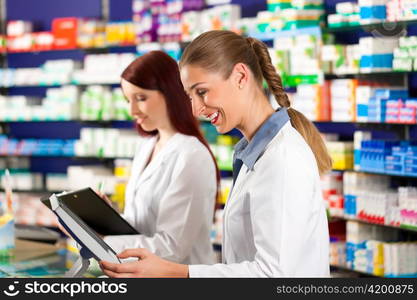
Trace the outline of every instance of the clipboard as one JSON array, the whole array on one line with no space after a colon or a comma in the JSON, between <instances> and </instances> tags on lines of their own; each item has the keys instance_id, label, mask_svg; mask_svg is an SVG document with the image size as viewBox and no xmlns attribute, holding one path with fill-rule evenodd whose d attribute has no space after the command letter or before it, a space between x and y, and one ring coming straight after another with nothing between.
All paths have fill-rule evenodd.
<instances>
[{"instance_id":1,"label":"clipboard","mask_svg":"<svg viewBox=\"0 0 417 300\"><path fill-rule=\"evenodd\" d=\"M136 235L140 233L132 226L112 207L90 188L87 188L57 195L60 202L92 229L100 235ZM45 205L51 209L51 204L49 198L40 199Z\"/></svg>"}]
</instances>

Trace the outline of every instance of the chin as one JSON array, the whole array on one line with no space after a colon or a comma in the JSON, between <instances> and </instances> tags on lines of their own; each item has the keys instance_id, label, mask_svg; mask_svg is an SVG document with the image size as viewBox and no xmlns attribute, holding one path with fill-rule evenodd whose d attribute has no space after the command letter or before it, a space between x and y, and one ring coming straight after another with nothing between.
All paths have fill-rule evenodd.
<instances>
[{"instance_id":1,"label":"chin","mask_svg":"<svg viewBox=\"0 0 417 300\"><path fill-rule=\"evenodd\" d=\"M224 126L222 126L216 127L215 125L215 127L218 133L223 134L225 134L231 131L234 128L228 128Z\"/></svg>"},{"instance_id":2,"label":"chin","mask_svg":"<svg viewBox=\"0 0 417 300\"><path fill-rule=\"evenodd\" d=\"M143 126L143 123L141 126L144 131L151 132L156 130L157 128L149 126Z\"/></svg>"}]
</instances>

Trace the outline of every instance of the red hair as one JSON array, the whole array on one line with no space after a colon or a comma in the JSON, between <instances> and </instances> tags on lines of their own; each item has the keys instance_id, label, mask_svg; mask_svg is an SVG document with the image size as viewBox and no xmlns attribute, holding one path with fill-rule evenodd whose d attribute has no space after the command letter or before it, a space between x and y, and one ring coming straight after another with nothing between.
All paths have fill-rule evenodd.
<instances>
[{"instance_id":1,"label":"red hair","mask_svg":"<svg viewBox=\"0 0 417 300\"><path fill-rule=\"evenodd\" d=\"M152 51L135 59L123 72L121 76L123 79L134 85L143 89L152 90L156 90L162 93L166 103L168 115L170 122L177 132L182 134L196 137L208 150L214 162L216 170L217 187L216 200L218 195L219 189L220 175L215 158L207 142L200 131L198 120L193 116L191 102L184 90L181 80L178 65L176 61L163 51ZM153 136L157 134L157 130L149 132L145 131L140 125L137 125L137 129L140 135L145 136Z\"/></svg>"}]
</instances>

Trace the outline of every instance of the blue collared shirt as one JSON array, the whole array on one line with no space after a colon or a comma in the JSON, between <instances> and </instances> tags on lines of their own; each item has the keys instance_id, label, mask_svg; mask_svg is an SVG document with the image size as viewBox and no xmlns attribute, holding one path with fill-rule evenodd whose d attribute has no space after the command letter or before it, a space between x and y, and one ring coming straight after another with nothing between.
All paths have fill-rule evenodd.
<instances>
[{"instance_id":1,"label":"blue collared shirt","mask_svg":"<svg viewBox=\"0 0 417 300\"><path fill-rule=\"evenodd\" d=\"M282 108L277 111L263 123L249 143L246 138L242 138L236 145L234 149L233 166L233 181L234 183L243 163L246 165L249 170L252 170L254 165L261 155L267 146L280 130L290 119L286 108Z\"/></svg>"}]
</instances>

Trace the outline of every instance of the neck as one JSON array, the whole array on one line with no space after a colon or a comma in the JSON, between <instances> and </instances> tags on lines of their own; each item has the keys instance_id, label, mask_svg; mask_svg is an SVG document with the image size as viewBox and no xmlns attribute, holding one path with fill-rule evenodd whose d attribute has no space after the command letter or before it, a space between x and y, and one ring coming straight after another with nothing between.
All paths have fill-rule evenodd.
<instances>
[{"instance_id":1,"label":"neck","mask_svg":"<svg viewBox=\"0 0 417 300\"><path fill-rule=\"evenodd\" d=\"M159 128L158 131L158 139L157 143L162 147L176 132L173 128L169 127L171 128Z\"/></svg>"},{"instance_id":2,"label":"neck","mask_svg":"<svg viewBox=\"0 0 417 300\"><path fill-rule=\"evenodd\" d=\"M267 98L263 93L257 93L247 102L251 104L249 104L246 109L240 125L236 128L239 129L247 140L250 141L258 130L267 119L274 114L274 110Z\"/></svg>"}]
</instances>

